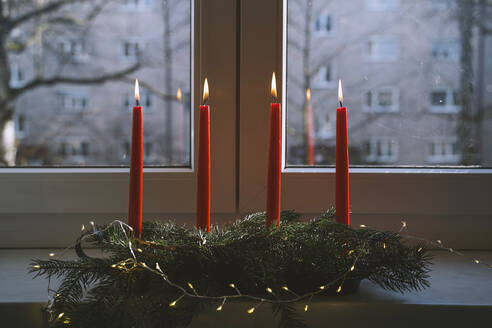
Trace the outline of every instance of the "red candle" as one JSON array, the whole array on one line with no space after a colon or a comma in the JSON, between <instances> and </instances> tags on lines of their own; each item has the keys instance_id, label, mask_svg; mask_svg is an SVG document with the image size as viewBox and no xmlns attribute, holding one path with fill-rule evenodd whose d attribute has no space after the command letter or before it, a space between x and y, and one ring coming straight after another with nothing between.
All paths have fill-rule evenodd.
<instances>
[{"instance_id":1,"label":"red candle","mask_svg":"<svg viewBox=\"0 0 492 328\"><path fill-rule=\"evenodd\" d=\"M129 225L133 228L135 235L140 238L142 230L142 211L143 189L143 130L142 107L139 106L139 90L138 79L135 82L135 93L136 105L133 109L132 128L131 153L130 174L129 201L128 219Z\"/></svg>"},{"instance_id":2,"label":"red candle","mask_svg":"<svg viewBox=\"0 0 492 328\"><path fill-rule=\"evenodd\" d=\"M209 94L208 80L205 78L203 97L203 105L200 106L199 125L198 171L197 172L197 211L196 228L210 232L210 149L210 107L206 104L208 100Z\"/></svg>"},{"instance_id":3,"label":"red candle","mask_svg":"<svg viewBox=\"0 0 492 328\"><path fill-rule=\"evenodd\" d=\"M340 106L337 110L336 149L336 221L340 223L345 223L348 227L350 223L349 218L349 168L348 145L347 116L347 111L345 107L343 107L343 95L341 81L339 81L339 88L338 90Z\"/></svg>"},{"instance_id":4,"label":"red candle","mask_svg":"<svg viewBox=\"0 0 492 328\"><path fill-rule=\"evenodd\" d=\"M306 92L306 103L305 116L306 150L306 161L308 165L314 165L314 139L313 118L312 107L310 102L311 98L311 90L308 88Z\"/></svg>"},{"instance_id":5,"label":"red candle","mask_svg":"<svg viewBox=\"0 0 492 328\"><path fill-rule=\"evenodd\" d=\"M178 88L176 95L176 96L178 103L178 123L177 121L178 127L178 162L179 164L183 164L184 159L185 143L184 130L185 132L184 121L184 108L182 98L182 92L180 88Z\"/></svg>"},{"instance_id":6,"label":"red candle","mask_svg":"<svg viewBox=\"0 0 492 328\"><path fill-rule=\"evenodd\" d=\"M270 133L269 142L268 165L267 198L266 224L267 228L274 224L278 227L280 226L280 205L281 183L281 110L280 103L277 102L277 95L275 73L273 73L272 80L271 91L274 101L271 105L270 118Z\"/></svg>"}]
</instances>

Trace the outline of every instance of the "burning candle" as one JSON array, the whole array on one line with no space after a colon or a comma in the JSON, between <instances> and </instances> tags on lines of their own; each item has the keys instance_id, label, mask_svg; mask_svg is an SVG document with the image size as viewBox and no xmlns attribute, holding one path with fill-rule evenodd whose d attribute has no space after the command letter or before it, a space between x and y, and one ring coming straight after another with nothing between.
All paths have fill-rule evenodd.
<instances>
[{"instance_id":1,"label":"burning candle","mask_svg":"<svg viewBox=\"0 0 492 328\"><path fill-rule=\"evenodd\" d=\"M306 91L306 97L305 120L305 127L306 149L306 161L307 165L314 165L314 141L313 120L313 116L311 102L311 90L309 87Z\"/></svg>"},{"instance_id":2,"label":"burning candle","mask_svg":"<svg viewBox=\"0 0 492 328\"><path fill-rule=\"evenodd\" d=\"M203 94L203 103L200 107L199 122L199 137L198 160L197 183L197 211L196 228L210 232L210 151L210 108L207 104L209 96L209 91L208 80L205 78Z\"/></svg>"},{"instance_id":3,"label":"burning candle","mask_svg":"<svg viewBox=\"0 0 492 328\"><path fill-rule=\"evenodd\" d=\"M184 110L181 87L180 89L179 87L176 94L176 98L178 103L178 112L177 121L178 127L177 132L178 130L178 163L183 164L184 159L185 143L185 139L184 132L185 134L184 120Z\"/></svg>"},{"instance_id":4,"label":"burning candle","mask_svg":"<svg viewBox=\"0 0 492 328\"><path fill-rule=\"evenodd\" d=\"M132 128L131 153L130 174L129 200L128 221L136 236L140 238L142 230L142 212L143 190L143 130L142 107L138 105L140 100L139 93L139 88L138 79L135 82L135 94L136 106L133 107Z\"/></svg>"},{"instance_id":5,"label":"burning candle","mask_svg":"<svg viewBox=\"0 0 492 328\"><path fill-rule=\"evenodd\" d=\"M345 223L348 227L350 223L349 218L349 168L348 145L347 116L347 111L345 107L343 107L343 94L341 80L339 80L338 95L340 106L337 110L336 148L336 222Z\"/></svg>"},{"instance_id":6,"label":"burning candle","mask_svg":"<svg viewBox=\"0 0 492 328\"><path fill-rule=\"evenodd\" d=\"M266 223L267 228L274 224L278 227L280 224L280 206L281 184L281 109L277 99L277 93L275 73L273 72L271 86L271 94L273 98L273 103L271 103L270 120L269 150L268 157L268 169L267 192L267 200Z\"/></svg>"}]
</instances>

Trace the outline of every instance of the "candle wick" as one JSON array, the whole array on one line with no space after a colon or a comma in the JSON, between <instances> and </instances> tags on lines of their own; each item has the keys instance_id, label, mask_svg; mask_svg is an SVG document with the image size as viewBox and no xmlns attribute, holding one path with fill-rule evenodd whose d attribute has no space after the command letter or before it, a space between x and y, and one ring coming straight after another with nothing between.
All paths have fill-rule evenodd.
<instances>
[{"instance_id":1,"label":"candle wick","mask_svg":"<svg viewBox=\"0 0 492 328\"><path fill-rule=\"evenodd\" d=\"M278 103L278 98L274 96L272 96L273 100L274 103Z\"/></svg>"},{"instance_id":2,"label":"candle wick","mask_svg":"<svg viewBox=\"0 0 492 328\"><path fill-rule=\"evenodd\" d=\"M136 105L137 107L140 106L140 103L138 99L136 99Z\"/></svg>"},{"instance_id":3,"label":"candle wick","mask_svg":"<svg viewBox=\"0 0 492 328\"><path fill-rule=\"evenodd\" d=\"M343 105L342 101L339 101L340 107L343 107Z\"/></svg>"},{"instance_id":4,"label":"candle wick","mask_svg":"<svg viewBox=\"0 0 492 328\"><path fill-rule=\"evenodd\" d=\"M202 106L206 106L208 103L208 97L204 99L202 105Z\"/></svg>"}]
</instances>

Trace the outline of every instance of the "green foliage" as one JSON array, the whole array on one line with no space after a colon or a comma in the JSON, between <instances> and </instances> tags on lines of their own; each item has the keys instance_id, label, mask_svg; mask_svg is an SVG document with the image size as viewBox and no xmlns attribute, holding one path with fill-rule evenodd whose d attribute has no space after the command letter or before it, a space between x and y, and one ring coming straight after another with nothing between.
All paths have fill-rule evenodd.
<instances>
[{"instance_id":1,"label":"green foliage","mask_svg":"<svg viewBox=\"0 0 492 328\"><path fill-rule=\"evenodd\" d=\"M333 221L335 211L331 210L317 218L303 223L295 212L283 212L281 228L265 228L265 213L251 214L223 229L214 226L209 234L172 223L150 222L143 225L143 241L130 237L137 259L153 269L157 262L170 281L185 288L190 281L199 295L224 296L236 294L229 284L234 283L243 295L250 295L267 299L290 300L296 297L280 287L285 286L299 295L309 294L330 283L332 292L339 284L368 279L386 289L398 291L419 290L428 286L429 256L421 246L410 247L405 245L398 234L367 229L355 230ZM102 259L88 258L72 261L48 260L34 260L32 271L38 276L61 278L62 283L49 309L52 314L51 327L119 327L174 327L185 326L209 304L218 306L220 301L184 296L173 308L168 305L184 294L181 290L168 284L162 277L140 266L125 271L111 266L132 257L125 233L118 224L97 228L103 232L88 238L91 244L107 252L108 256ZM295 311L293 303L272 303L274 315L279 317L279 327L304 327L302 316ZM275 291L275 299L266 290L267 286ZM57 320L57 314L64 312L64 316ZM355 270L348 270L355 262Z\"/></svg>"}]
</instances>

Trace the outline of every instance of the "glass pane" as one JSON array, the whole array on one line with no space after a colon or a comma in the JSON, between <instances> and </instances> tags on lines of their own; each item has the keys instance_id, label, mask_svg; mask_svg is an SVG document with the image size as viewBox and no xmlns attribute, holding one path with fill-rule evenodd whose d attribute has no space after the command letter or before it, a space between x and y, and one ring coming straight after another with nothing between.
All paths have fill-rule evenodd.
<instances>
[{"instance_id":1,"label":"glass pane","mask_svg":"<svg viewBox=\"0 0 492 328\"><path fill-rule=\"evenodd\" d=\"M0 129L0 164L14 166L128 166L131 134L132 107L135 103L133 90L135 77L139 79L144 128L144 164L148 166L190 166L191 40L191 1L175 0L92 0L79 2L47 0L23 0L19 1L1 1L1 11L6 20L0 24L8 36L1 45L4 56L0 55L0 70L5 78L0 81Z\"/></svg>"},{"instance_id":2,"label":"glass pane","mask_svg":"<svg viewBox=\"0 0 492 328\"><path fill-rule=\"evenodd\" d=\"M447 0L330 0L288 0L287 41L286 161L288 166L311 165L335 165L337 80L342 79L345 104L348 110L350 164L366 166L479 165L485 167L492 167L492 4L487 1ZM319 33L327 21L322 17L330 17L330 33ZM311 98L307 100L306 93L311 88ZM316 161L310 160L312 152Z\"/></svg>"}]
</instances>

